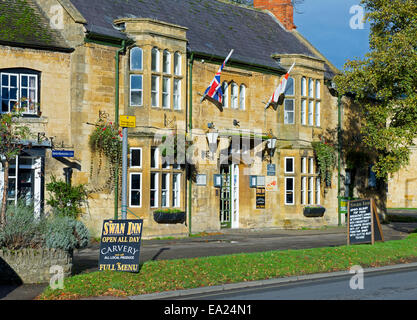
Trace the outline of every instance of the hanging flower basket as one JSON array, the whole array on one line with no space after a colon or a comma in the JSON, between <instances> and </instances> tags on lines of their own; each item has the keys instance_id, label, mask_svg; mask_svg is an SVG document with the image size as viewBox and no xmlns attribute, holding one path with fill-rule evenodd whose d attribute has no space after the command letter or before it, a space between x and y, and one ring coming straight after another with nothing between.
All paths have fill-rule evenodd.
<instances>
[{"instance_id":1,"label":"hanging flower basket","mask_svg":"<svg viewBox=\"0 0 417 320\"><path fill-rule=\"evenodd\" d=\"M157 223L174 224L180 223L184 223L186 219L186 215L184 211L178 210L172 210L169 209L165 210L157 210L153 212L153 215L154 219Z\"/></svg>"},{"instance_id":2,"label":"hanging flower basket","mask_svg":"<svg viewBox=\"0 0 417 320\"><path fill-rule=\"evenodd\" d=\"M321 206L307 206L309 207L304 207L303 214L307 217L322 217L324 214L326 210L325 207Z\"/></svg>"}]
</instances>

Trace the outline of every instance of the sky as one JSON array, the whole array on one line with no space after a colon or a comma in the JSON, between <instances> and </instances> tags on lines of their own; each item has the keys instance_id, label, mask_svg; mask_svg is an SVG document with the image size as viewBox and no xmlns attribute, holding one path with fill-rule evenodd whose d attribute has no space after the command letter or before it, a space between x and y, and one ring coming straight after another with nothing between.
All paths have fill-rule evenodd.
<instances>
[{"instance_id":1,"label":"sky","mask_svg":"<svg viewBox=\"0 0 417 320\"><path fill-rule=\"evenodd\" d=\"M298 6L294 14L294 21L298 31L308 40L332 63L341 70L347 59L363 58L368 49L369 25L365 23L362 27L359 22L360 13L354 6L358 6L361 0L304 0L304 2ZM351 22L353 22L353 28L351 28ZM349 12L352 7L352 13Z\"/></svg>"}]
</instances>

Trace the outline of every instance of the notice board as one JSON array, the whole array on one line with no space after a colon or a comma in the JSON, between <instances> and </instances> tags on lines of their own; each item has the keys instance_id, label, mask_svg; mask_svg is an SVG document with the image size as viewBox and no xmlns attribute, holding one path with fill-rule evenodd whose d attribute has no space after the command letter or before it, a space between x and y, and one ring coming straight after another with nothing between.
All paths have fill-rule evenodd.
<instances>
[{"instance_id":1,"label":"notice board","mask_svg":"<svg viewBox=\"0 0 417 320\"><path fill-rule=\"evenodd\" d=\"M374 244L375 241L384 241L382 230L379 220L376 207L373 199L367 199L365 200L356 200L348 202L348 215L347 219L348 233L348 245L353 244L362 244L369 243Z\"/></svg>"},{"instance_id":2,"label":"notice board","mask_svg":"<svg viewBox=\"0 0 417 320\"><path fill-rule=\"evenodd\" d=\"M114 271L139 272L139 266L140 248L143 223L143 219L138 219L134 220L104 220L103 225L100 247L99 262L99 270L104 271L109 270Z\"/></svg>"}]
</instances>

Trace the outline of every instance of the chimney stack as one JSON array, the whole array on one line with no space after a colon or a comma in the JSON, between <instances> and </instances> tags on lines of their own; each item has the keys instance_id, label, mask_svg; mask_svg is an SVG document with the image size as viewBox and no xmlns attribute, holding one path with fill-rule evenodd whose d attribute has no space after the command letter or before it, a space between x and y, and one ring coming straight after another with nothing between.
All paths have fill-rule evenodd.
<instances>
[{"instance_id":1,"label":"chimney stack","mask_svg":"<svg viewBox=\"0 0 417 320\"><path fill-rule=\"evenodd\" d=\"M265 9L271 12L284 26L288 30L292 30L296 28L294 24L294 8L292 0L254 0L253 2L254 8L261 9Z\"/></svg>"}]
</instances>

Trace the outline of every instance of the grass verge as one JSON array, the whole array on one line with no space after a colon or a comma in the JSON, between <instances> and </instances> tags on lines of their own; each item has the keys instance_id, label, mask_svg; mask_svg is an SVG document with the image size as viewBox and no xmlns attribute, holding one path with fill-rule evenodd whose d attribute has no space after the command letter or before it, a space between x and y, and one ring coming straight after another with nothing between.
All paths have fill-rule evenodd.
<instances>
[{"instance_id":1,"label":"grass verge","mask_svg":"<svg viewBox=\"0 0 417 320\"><path fill-rule=\"evenodd\" d=\"M417 234L412 234L405 239L378 243L373 246L369 245L361 245L294 250L272 251L257 253L228 255L213 257L146 262L141 267L140 272L136 274L119 272L96 272L77 275L66 279L62 290L53 290L48 288L36 299L40 300L67 299L77 299L85 297L104 296L127 296L224 284L309 274L347 270L354 265L360 265L364 268L417 261Z\"/></svg>"}]
</instances>

